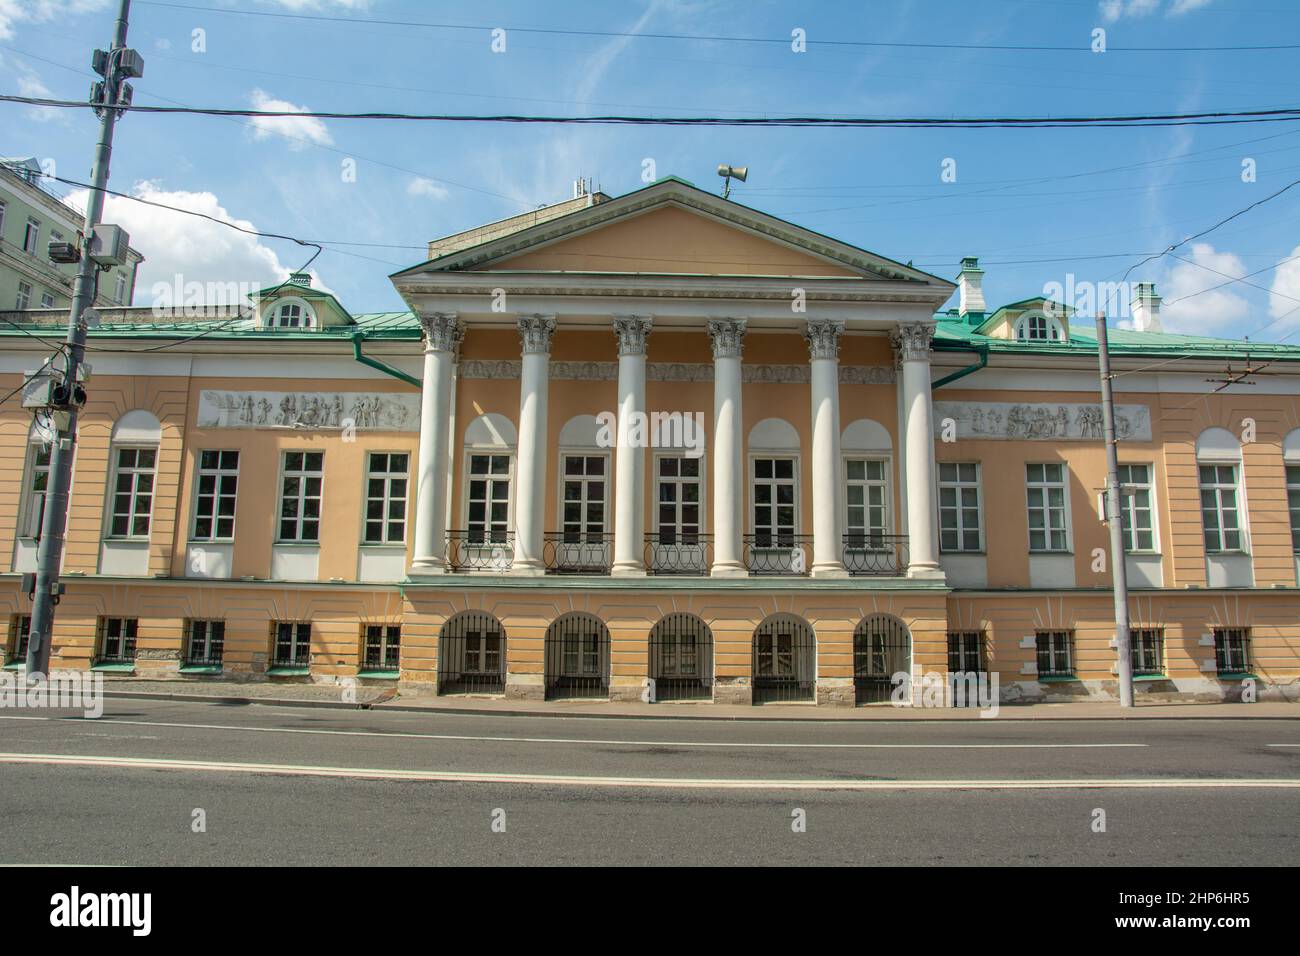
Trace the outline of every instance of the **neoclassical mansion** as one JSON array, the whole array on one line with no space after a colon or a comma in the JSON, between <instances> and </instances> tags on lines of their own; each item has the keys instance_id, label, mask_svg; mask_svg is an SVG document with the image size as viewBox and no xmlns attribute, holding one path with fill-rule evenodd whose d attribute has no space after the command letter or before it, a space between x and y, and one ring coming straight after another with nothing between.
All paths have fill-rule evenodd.
<instances>
[{"instance_id":1,"label":"neoclassical mansion","mask_svg":"<svg viewBox=\"0 0 1300 956\"><path fill-rule=\"evenodd\" d=\"M593 193L430 243L429 260L391 276L409 311L355 314L304 275L265 291L241 320L108 308L91 336L93 373L79 437L52 667L193 680L395 681L448 695L842 705L916 700L899 675L977 674L996 678L1002 701L1112 698L1117 690L1108 530L1098 511L1105 470L1094 328L1043 296L988 309L977 259L963 259L954 283L667 178L619 198ZM1135 674L1140 694L1235 700L1287 695L1300 673L1300 348L1165 334L1155 288L1143 282L1134 294L1132 328L1111 331ZM6 667L22 666L32 606L21 576L34 568L50 454L42 419L12 397L0 406L0 600L7 620ZM58 313L5 313L0 385L7 393L41 365ZM1223 389L1206 382L1250 362L1267 370Z\"/></svg>"}]
</instances>

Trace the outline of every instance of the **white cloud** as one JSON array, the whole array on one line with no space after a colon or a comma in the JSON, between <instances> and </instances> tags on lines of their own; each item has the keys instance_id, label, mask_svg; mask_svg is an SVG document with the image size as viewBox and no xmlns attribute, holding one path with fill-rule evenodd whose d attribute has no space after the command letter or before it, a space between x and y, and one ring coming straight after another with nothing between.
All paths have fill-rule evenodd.
<instances>
[{"instance_id":1,"label":"white cloud","mask_svg":"<svg viewBox=\"0 0 1300 956\"><path fill-rule=\"evenodd\" d=\"M136 285L135 305L148 305L153 303L155 282L172 288L180 275L182 286L190 282L213 283L209 301L229 304L229 298L220 292L228 283L243 283L254 289L284 280L290 270L281 263L276 252L256 237L205 219L108 195L103 220L123 226L131 237L132 246L144 255ZM137 182L130 192L136 197L205 214L250 230L256 228L251 222L233 217L212 192L167 191L154 181ZM70 195L68 201L84 209L86 193L83 189Z\"/></svg>"},{"instance_id":2,"label":"white cloud","mask_svg":"<svg viewBox=\"0 0 1300 956\"><path fill-rule=\"evenodd\" d=\"M17 83L19 94L23 96L38 98L53 98L52 92L45 85L37 72L28 67L20 65L17 68ZM33 106L26 111L28 116L34 121L43 123L63 118L58 108Z\"/></svg>"},{"instance_id":3,"label":"white cloud","mask_svg":"<svg viewBox=\"0 0 1300 956\"><path fill-rule=\"evenodd\" d=\"M1208 6L1214 0L1173 0L1170 8L1168 12L1170 16L1179 16Z\"/></svg>"},{"instance_id":4,"label":"white cloud","mask_svg":"<svg viewBox=\"0 0 1300 956\"><path fill-rule=\"evenodd\" d=\"M407 186L406 191L409 195L424 197L437 200L443 200L448 198L449 192L445 187L436 182L425 177L418 176L411 179Z\"/></svg>"},{"instance_id":5,"label":"white cloud","mask_svg":"<svg viewBox=\"0 0 1300 956\"><path fill-rule=\"evenodd\" d=\"M1112 23L1123 18L1139 18L1152 15L1161 9L1162 0L1099 0L1099 12L1105 22ZM1166 16L1180 16L1208 6L1214 0L1171 0L1166 8Z\"/></svg>"},{"instance_id":6,"label":"white cloud","mask_svg":"<svg viewBox=\"0 0 1300 956\"><path fill-rule=\"evenodd\" d=\"M311 144L328 146L333 144L332 136L322 120L312 117L299 118L285 116L281 117L251 117L254 138L260 140L276 136L286 138L292 150L300 150ZM297 105L285 100L275 98L261 89L254 89L250 95L254 110L298 113L309 112L310 107Z\"/></svg>"},{"instance_id":7,"label":"white cloud","mask_svg":"<svg viewBox=\"0 0 1300 956\"><path fill-rule=\"evenodd\" d=\"M109 0L0 0L0 39L12 38L16 24L23 22L34 23L48 22L56 16L65 17L100 10L107 6Z\"/></svg>"},{"instance_id":8,"label":"white cloud","mask_svg":"<svg viewBox=\"0 0 1300 956\"><path fill-rule=\"evenodd\" d=\"M369 8L370 0L262 0L264 2L293 11L334 8L338 9L361 10Z\"/></svg>"},{"instance_id":9,"label":"white cloud","mask_svg":"<svg viewBox=\"0 0 1300 956\"><path fill-rule=\"evenodd\" d=\"M1189 334L1238 338L1246 331L1243 325L1251 310L1249 302L1229 285L1210 291L1204 291L1236 278L1243 278L1249 271L1240 258L1230 252L1218 252L1208 243L1193 244L1190 258L1200 266L1176 260L1161 288L1163 301L1162 322L1166 331Z\"/></svg>"},{"instance_id":10,"label":"white cloud","mask_svg":"<svg viewBox=\"0 0 1300 956\"><path fill-rule=\"evenodd\" d=\"M1300 296L1300 246L1296 246L1277 266L1270 288L1269 307L1270 316L1276 320L1286 316L1286 320L1269 331L1271 333L1290 327L1300 327Z\"/></svg>"}]
</instances>

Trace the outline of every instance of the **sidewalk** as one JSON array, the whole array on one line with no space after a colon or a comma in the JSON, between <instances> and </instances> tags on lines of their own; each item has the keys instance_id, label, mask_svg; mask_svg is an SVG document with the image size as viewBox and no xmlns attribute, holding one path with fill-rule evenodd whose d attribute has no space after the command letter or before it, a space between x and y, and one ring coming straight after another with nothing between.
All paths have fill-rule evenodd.
<instances>
[{"instance_id":1,"label":"sidewalk","mask_svg":"<svg viewBox=\"0 0 1300 956\"><path fill-rule=\"evenodd\" d=\"M1062 720L1207 719L1300 719L1300 702L1221 703L1141 703L1127 712L1114 702L1002 704L995 718L982 718L975 709L876 706L832 707L799 704L746 706L666 701L658 704L594 701L526 701L487 697L437 696L389 688L353 687L354 700L344 701L344 688L335 685L252 682L197 683L185 680L110 679L105 682L105 697L120 699L155 699L193 702L357 709L438 714L559 717L727 720L876 721Z\"/></svg>"}]
</instances>

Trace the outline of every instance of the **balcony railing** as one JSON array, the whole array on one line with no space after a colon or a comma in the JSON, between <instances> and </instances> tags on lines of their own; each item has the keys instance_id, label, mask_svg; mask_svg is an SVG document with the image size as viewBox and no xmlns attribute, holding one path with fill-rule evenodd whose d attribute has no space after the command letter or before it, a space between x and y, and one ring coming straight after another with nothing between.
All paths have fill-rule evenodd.
<instances>
[{"instance_id":1,"label":"balcony railing","mask_svg":"<svg viewBox=\"0 0 1300 956\"><path fill-rule=\"evenodd\" d=\"M907 536L878 534L872 531L847 533L843 537L842 561L851 576L898 576L906 573L908 562L908 549Z\"/></svg>"},{"instance_id":2,"label":"balcony railing","mask_svg":"<svg viewBox=\"0 0 1300 956\"><path fill-rule=\"evenodd\" d=\"M806 576L811 564L812 536L778 532L762 532L744 535L744 563L750 575L761 576L775 575L784 576Z\"/></svg>"},{"instance_id":3,"label":"balcony railing","mask_svg":"<svg viewBox=\"0 0 1300 956\"><path fill-rule=\"evenodd\" d=\"M477 529L473 530L452 530L447 532L447 566L455 572L506 572L512 567L514 552L514 531Z\"/></svg>"},{"instance_id":4,"label":"balcony railing","mask_svg":"<svg viewBox=\"0 0 1300 956\"><path fill-rule=\"evenodd\" d=\"M612 562L613 534L609 532L561 531L544 533L543 560L546 574L609 574Z\"/></svg>"},{"instance_id":5,"label":"balcony railing","mask_svg":"<svg viewBox=\"0 0 1300 956\"><path fill-rule=\"evenodd\" d=\"M672 531L647 534L644 555L647 572L654 575L709 575L713 556L712 535L696 533L684 533Z\"/></svg>"}]
</instances>

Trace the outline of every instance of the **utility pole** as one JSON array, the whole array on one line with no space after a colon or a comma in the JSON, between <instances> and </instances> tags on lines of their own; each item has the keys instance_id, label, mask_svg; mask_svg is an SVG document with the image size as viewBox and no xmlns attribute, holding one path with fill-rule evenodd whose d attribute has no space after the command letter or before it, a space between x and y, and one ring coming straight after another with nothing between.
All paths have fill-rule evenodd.
<instances>
[{"instance_id":1,"label":"utility pole","mask_svg":"<svg viewBox=\"0 0 1300 956\"><path fill-rule=\"evenodd\" d=\"M63 587L59 584L80 406L86 401L79 379L84 356L87 328L84 312L93 304L97 288L97 272L104 254L103 237L96 238L108 180L114 128L122 107L131 104L132 88L125 80L143 75L143 62L138 53L126 47L130 0L121 0L112 45L108 52L95 50L94 69L105 79L92 85L91 99L101 123L92 169L92 188L88 194L84 227L78 241L78 265L64 351L65 365L60 382L51 389L48 412L55 431L41 531L26 668L28 677L48 674L54 606Z\"/></svg>"},{"instance_id":2,"label":"utility pole","mask_svg":"<svg viewBox=\"0 0 1300 956\"><path fill-rule=\"evenodd\" d=\"M1132 707L1134 703L1127 587L1127 576L1121 510L1121 492L1118 476L1118 462L1107 325L1104 310L1096 317L1096 334L1098 346L1107 470L1105 497L1105 513L1109 529L1116 630L1116 640L1120 703L1122 707Z\"/></svg>"}]
</instances>

